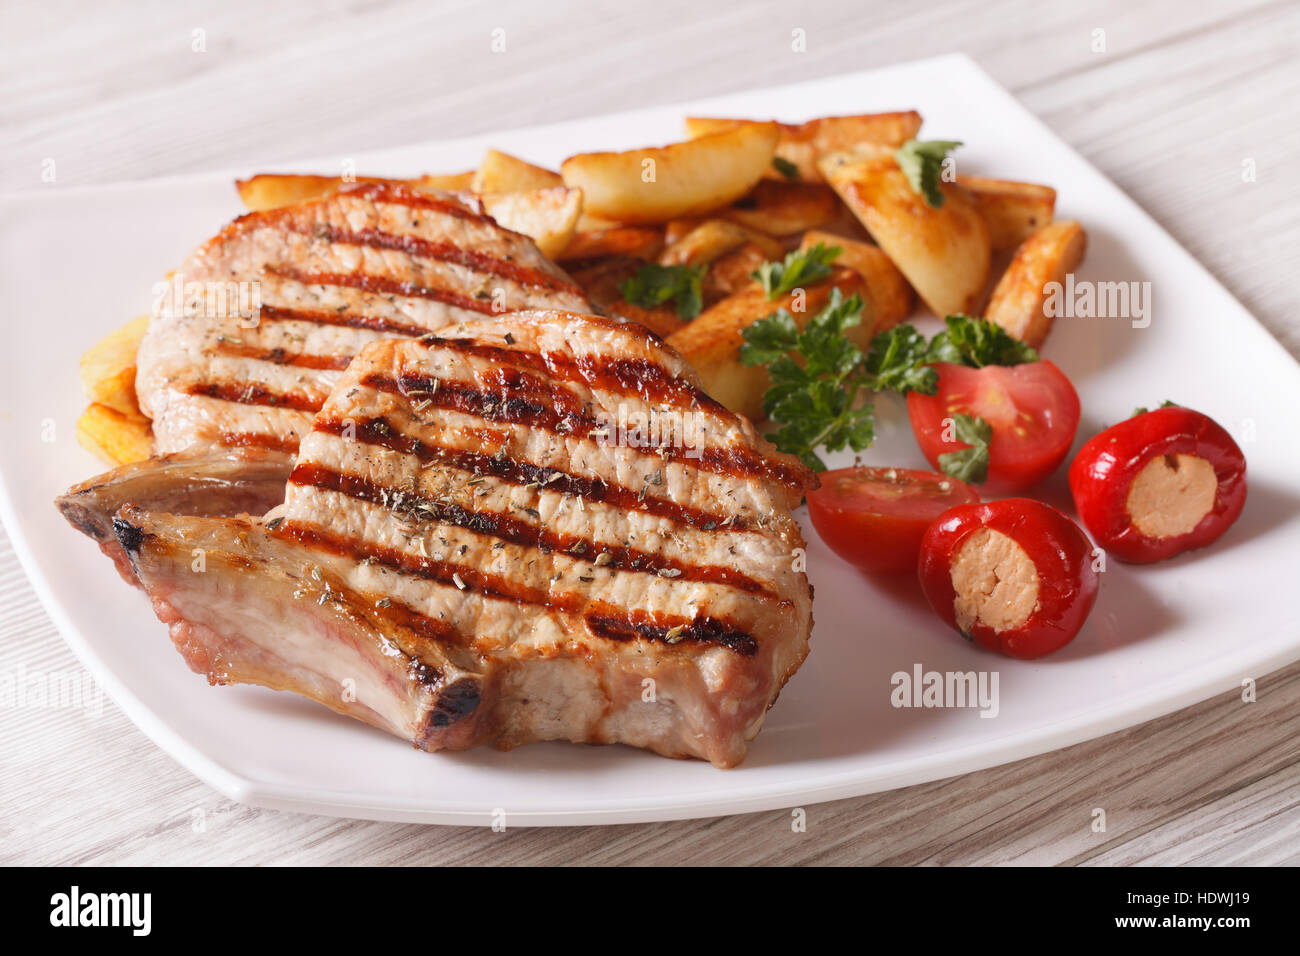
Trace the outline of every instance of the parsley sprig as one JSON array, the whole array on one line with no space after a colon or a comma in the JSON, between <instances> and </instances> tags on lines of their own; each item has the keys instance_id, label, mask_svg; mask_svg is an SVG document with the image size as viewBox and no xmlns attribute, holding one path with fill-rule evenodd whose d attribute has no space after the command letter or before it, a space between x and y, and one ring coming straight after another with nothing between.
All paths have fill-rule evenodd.
<instances>
[{"instance_id":1,"label":"parsley sprig","mask_svg":"<svg viewBox=\"0 0 1300 956\"><path fill-rule=\"evenodd\" d=\"M1010 366L1038 361L1040 357L1035 349L1010 335L1000 326L986 319L957 314L948 316L945 320L946 329L931 340L927 358L928 362L948 362L978 368L992 365Z\"/></svg>"},{"instance_id":2,"label":"parsley sprig","mask_svg":"<svg viewBox=\"0 0 1300 956\"><path fill-rule=\"evenodd\" d=\"M987 480L989 464L989 448L992 436L992 426L982 418L956 412L952 417L952 424L955 439L968 445L965 449L940 454L937 459L941 470L948 475L971 484L982 484Z\"/></svg>"},{"instance_id":3,"label":"parsley sprig","mask_svg":"<svg viewBox=\"0 0 1300 956\"><path fill-rule=\"evenodd\" d=\"M963 144L959 141L920 141L912 138L895 151L895 159L914 191L923 197L930 206L938 208L943 205L945 197L940 188L942 165L949 152Z\"/></svg>"},{"instance_id":4,"label":"parsley sprig","mask_svg":"<svg viewBox=\"0 0 1300 956\"><path fill-rule=\"evenodd\" d=\"M680 265L667 266L647 262L640 265L636 273L620 284L619 291L625 301L643 308L655 308L671 300L675 305L678 316L688 320L698 316L702 309L702 282L706 266L695 267Z\"/></svg>"},{"instance_id":5,"label":"parsley sprig","mask_svg":"<svg viewBox=\"0 0 1300 956\"><path fill-rule=\"evenodd\" d=\"M827 247L822 242L808 248L793 250L781 261L766 262L750 275L763 286L769 300L774 300L796 289L817 283L831 275L830 263L841 254L842 248L837 246Z\"/></svg>"},{"instance_id":6,"label":"parsley sprig","mask_svg":"<svg viewBox=\"0 0 1300 956\"><path fill-rule=\"evenodd\" d=\"M767 366L773 383L764 396L764 412L780 427L771 437L778 449L797 455L817 472L826 468L816 449L863 451L874 441L874 406L858 399L867 390L935 395L938 384L937 362L951 362L977 368L993 365L1015 365L1039 360L1037 352L985 319L956 314L945 319L945 330L928 341L913 325L902 324L875 335L865 353L844 333L861 322L863 303L857 295L844 299L839 289L833 289L828 304L801 328L789 310L781 309L744 329L740 360L745 366ZM948 475L977 484L987 481L992 426L979 416L953 415L953 438L969 447L938 456L940 467Z\"/></svg>"},{"instance_id":7,"label":"parsley sprig","mask_svg":"<svg viewBox=\"0 0 1300 956\"><path fill-rule=\"evenodd\" d=\"M798 456L815 471L827 468L814 449L823 446L831 452L848 447L858 452L870 446L874 438L874 418L872 405L857 406L856 398L870 378L862 371L863 353L844 333L861 322L863 302L856 294L845 300L838 288L833 290L829 302L800 329L792 314L784 308L744 329L740 360L745 366L767 365L772 381L763 401L765 414L781 426L770 438L778 449ZM796 362L791 353L797 353L804 361Z\"/></svg>"}]
</instances>

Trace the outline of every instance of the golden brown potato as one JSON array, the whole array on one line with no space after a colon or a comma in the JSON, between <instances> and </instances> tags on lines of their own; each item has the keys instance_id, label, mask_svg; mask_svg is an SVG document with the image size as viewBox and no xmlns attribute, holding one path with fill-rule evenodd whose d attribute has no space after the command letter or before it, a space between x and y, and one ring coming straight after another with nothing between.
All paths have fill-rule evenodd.
<instances>
[{"instance_id":1,"label":"golden brown potato","mask_svg":"<svg viewBox=\"0 0 1300 956\"><path fill-rule=\"evenodd\" d=\"M84 353L80 361L80 375L84 390L91 401L105 406L125 415L140 416L141 412L136 398L135 385L137 350L149 324L149 315L137 318L108 334Z\"/></svg>"},{"instance_id":2,"label":"golden brown potato","mask_svg":"<svg viewBox=\"0 0 1300 956\"><path fill-rule=\"evenodd\" d=\"M872 313L875 318L875 332L885 331L911 316L914 303L913 291L902 274L884 252L877 246L830 233L813 230L804 235L800 248L806 249L821 244L827 247L839 247L842 251L834 263L853 269L865 279L872 306Z\"/></svg>"},{"instance_id":3,"label":"golden brown potato","mask_svg":"<svg viewBox=\"0 0 1300 956\"><path fill-rule=\"evenodd\" d=\"M895 147L915 137L921 126L921 115L913 111L816 118L801 124L780 124L780 136L775 155L796 168L798 178L806 182L820 182L823 178L817 166L817 159L825 153L852 148L863 143L875 143ZM686 121L687 135L693 138L755 121L731 119L688 117ZM787 178L774 167L764 172L768 179L782 179Z\"/></svg>"},{"instance_id":4,"label":"golden brown potato","mask_svg":"<svg viewBox=\"0 0 1300 956\"><path fill-rule=\"evenodd\" d=\"M562 186L531 191L487 194L480 196L485 211L499 224L505 228L531 237L542 252L549 257L555 257L564 252L574 235L583 204L582 194L579 190L566 188Z\"/></svg>"},{"instance_id":5,"label":"golden brown potato","mask_svg":"<svg viewBox=\"0 0 1300 956\"><path fill-rule=\"evenodd\" d=\"M575 155L564 162L561 170L566 185L583 190L587 210L593 215L630 224L659 223L684 216L701 215L731 203L749 191L770 165L778 136L776 124L750 124L659 148L646 148L617 153L594 153Z\"/></svg>"},{"instance_id":6,"label":"golden brown potato","mask_svg":"<svg viewBox=\"0 0 1300 956\"><path fill-rule=\"evenodd\" d=\"M1053 220L1056 190L1048 186L970 176L957 176L957 183L967 190L988 227L992 251L996 254L1015 250L1035 231Z\"/></svg>"},{"instance_id":7,"label":"golden brown potato","mask_svg":"<svg viewBox=\"0 0 1300 956\"><path fill-rule=\"evenodd\" d=\"M750 242L722 256L711 264L703 279L702 290L706 308L736 292L757 284L752 274L761 266L774 258L761 247Z\"/></svg>"},{"instance_id":8,"label":"golden brown potato","mask_svg":"<svg viewBox=\"0 0 1300 956\"><path fill-rule=\"evenodd\" d=\"M833 190L823 184L763 180L747 195L726 208L717 212L718 216L772 236L788 236L826 225L834 219L841 205Z\"/></svg>"},{"instance_id":9,"label":"golden brown potato","mask_svg":"<svg viewBox=\"0 0 1300 956\"><path fill-rule=\"evenodd\" d=\"M937 209L914 191L889 148L868 146L849 151L825 155L820 162L822 173L930 309L939 317L959 312L976 313L989 274L991 251L988 228L965 189L952 183L940 183L946 201Z\"/></svg>"},{"instance_id":10,"label":"golden brown potato","mask_svg":"<svg viewBox=\"0 0 1300 956\"><path fill-rule=\"evenodd\" d=\"M985 317L999 325L1011 335L1036 348L1041 346L1051 328L1054 317L1044 307L1049 294L1044 288L1051 282L1063 283L1067 274L1075 269L1083 257L1086 247L1086 233L1077 221L1063 220L1048 224L1034 233L1020 246L1006 271L997 284L985 312Z\"/></svg>"},{"instance_id":11,"label":"golden brown potato","mask_svg":"<svg viewBox=\"0 0 1300 956\"><path fill-rule=\"evenodd\" d=\"M472 170L456 174L426 174L416 179L403 181L415 188L423 190L450 191L456 192L465 191L471 191L476 171Z\"/></svg>"},{"instance_id":12,"label":"golden brown potato","mask_svg":"<svg viewBox=\"0 0 1300 956\"><path fill-rule=\"evenodd\" d=\"M767 259L778 259L784 255L784 249L773 237L730 221L719 219L712 219L704 221L682 237L665 248L658 258L662 265L682 265L697 266L710 263L727 253L744 245L752 243L762 249Z\"/></svg>"},{"instance_id":13,"label":"golden brown potato","mask_svg":"<svg viewBox=\"0 0 1300 956\"><path fill-rule=\"evenodd\" d=\"M313 199L326 195L349 183L395 183L428 190L469 190L474 173L468 172L454 175L427 175L411 180L388 179L380 177L358 177L350 178L292 174L258 174L247 180L237 180L236 185L242 201L250 211L262 211Z\"/></svg>"},{"instance_id":14,"label":"golden brown potato","mask_svg":"<svg viewBox=\"0 0 1300 956\"><path fill-rule=\"evenodd\" d=\"M565 185L559 173L534 165L510 155L490 148L485 155L479 168L472 176L470 190L479 194L490 193L528 192Z\"/></svg>"},{"instance_id":15,"label":"golden brown potato","mask_svg":"<svg viewBox=\"0 0 1300 956\"><path fill-rule=\"evenodd\" d=\"M716 304L684 327L667 338L667 342L687 359L699 375L705 391L728 408L757 421L763 420L762 399L771 382L765 367L741 365L739 358L744 328L782 308L788 309L801 326L827 303L833 289L839 288L844 296L861 295L865 304L861 324L849 330L850 337L864 349L868 346L874 327L865 282L855 271L835 266L829 279L804 289L803 309L796 312L797 304L792 294L771 301L756 282Z\"/></svg>"},{"instance_id":16,"label":"golden brown potato","mask_svg":"<svg viewBox=\"0 0 1300 956\"><path fill-rule=\"evenodd\" d=\"M662 228L639 226L628 226L592 231L577 231L568 246L557 256L560 261L572 261L625 256L648 260L653 259L664 246L664 234Z\"/></svg>"},{"instance_id":17,"label":"golden brown potato","mask_svg":"<svg viewBox=\"0 0 1300 956\"><path fill-rule=\"evenodd\" d=\"M101 404L91 404L77 421L76 432L79 444L112 465L126 464L147 459L152 454L152 446L149 420L140 416L127 415Z\"/></svg>"}]
</instances>

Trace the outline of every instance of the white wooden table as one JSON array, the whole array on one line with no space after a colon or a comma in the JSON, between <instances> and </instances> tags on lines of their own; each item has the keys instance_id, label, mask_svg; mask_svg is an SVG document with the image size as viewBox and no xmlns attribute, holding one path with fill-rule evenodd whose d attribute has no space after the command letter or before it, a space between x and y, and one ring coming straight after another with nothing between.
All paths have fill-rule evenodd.
<instances>
[{"instance_id":1,"label":"white wooden table","mask_svg":"<svg viewBox=\"0 0 1300 956\"><path fill-rule=\"evenodd\" d=\"M327 155L575 117L844 72L963 49L1150 211L1299 356L1300 176L1300 5L1288 1L1203 5L1178 2L881 4L768 2L717 6L697 0L657 0L652 4L423 3L304 4L294 12L257 0L214 3L208 12L163 0L124 7L50 0L7 2L0 11L0 192L39 189L43 161L56 160L59 184L99 183L242 165L253 153L271 165L305 155ZM1112 736L1012 765L899 791L808 808L808 832L792 834L788 812L646 826L496 832L337 820L252 809L220 797L157 749L107 700L101 712L31 708L0 709L0 862L53 863L850 863L1279 863L1300 861L1300 664L1260 679L1258 705L1244 708L1232 694ZM80 670L31 592L5 540L0 539L0 672ZM506 54L488 52L497 28L505 30ZM1106 833L1090 827L1096 806L1107 810ZM807 52L790 50L794 29L806 30Z\"/></svg>"}]
</instances>

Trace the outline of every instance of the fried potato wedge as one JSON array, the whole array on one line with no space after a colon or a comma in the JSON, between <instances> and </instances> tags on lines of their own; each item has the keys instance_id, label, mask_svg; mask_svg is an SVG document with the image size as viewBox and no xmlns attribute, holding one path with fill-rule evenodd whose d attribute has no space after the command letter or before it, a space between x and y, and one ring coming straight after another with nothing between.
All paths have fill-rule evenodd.
<instances>
[{"instance_id":1,"label":"fried potato wedge","mask_svg":"<svg viewBox=\"0 0 1300 956\"><path fill-rule=\"evenodd\" d=\"M580 219L579 228L566 248L558 256L559 261L573 261L625 256L649 261L659 254L664 245L664 231L657 227L633 226L620 226L592 231L583 230Z\"/></svg>"},{"instance_id":2,"label":"fried potato wedge","mask_svg":"<svg viewBox=\"0 0 1300 956\"><path fill-rule=\"evenodd\" d=\"M813 230L805 233L800 247L805 249L821 244L829 247L836 246L843 250L834 263L852 269L865 279L875 319L874 332L884 331L900 323L911 315L914 304L914 294L903 275L885 253L875 245L826 232Z\"/></svg>"},{"instance_id":3,"label":"fried potato wedge","mask_svg":"<svg viewBox=\"0 0 1300 956\"><path fill-rule=\"evenodd\" d=\"M747 124L660 148L646 148L617 153L588 153L570 157L560 167L566 186L583 190L586 208L592 215L631 224L662 223L680 217L705 214L729 204L749 192L770 165L779 133L776 124Z\"/></svg>"},{"instance_id":4,"label":"fried potato wedge","mask_svg":"<svg viewBox=\"0 0 1300 956\"><path fill-rule=\"evenodd\" d=\"M583 196L580 190L566 188L562 186L523 192L497 193L481 195L484 210L505 228L531 237L542 252L549 257L556 257L566 249L574 235L583 204Z\"/></svg>"},{"instance_id":5,"label":"fried potato wedge","mask_svg":"<svg viewBox=\"0 0 1300 956\"><path fill-rule=\"evenodd\" d=\"M722 256L711 264L702 281L703 298L706 308L736 292L757 285L753 275L765 262L772 261L772 257L760 246L749 243Z\"/></svg>"},{"instance_id":6,"label":"fried potato wedge","mask_svg":"<svg viewBox=\"0 0 1300 956\"><path fill-rule=\"evenodd\" d=\"M754 283L726 298L668 337L666 341L687 359L699 375L705 391L728 408L757 421L763 420L762 400L771 380L765 367L741 365L739 357L744 328L782 308L789 310L799 324L804 324L827 303L833 289L839 288L846 297L857 293L865 300L862 323L848 331L850 336L863 349L868 345L875 328L865 282L854 270L835 266L830 278L805 289L801 304L792 294L770 301L762 287Z\"/></svg>"},{"instance_id":7,"label":"fried potato wedge","mask_svg":"<svg viewBox=\"0 0 1300 956\"><path fill-rule=\"evenodd\" d=\"M125 415L141 416L135 390L136 358L140 343L148 327L150 316L144 315L109 333L87 350L80 359L80 375L84 391L90 400Z\"/></svg>"},{"instance_id":8,"label":"fried potato wedge","mask_svg":"<svg viewBox=\"0 0 1300 956\"><path fill-rule=\"evenodd\" d=\"M988 228L965 189L953 183L940 183L946 201L937 209L914 191L897 164L891 148L867 145L851 151L827 154L819 164L824 176L936 316L977 311L989 275L991 250Z\"/></svg>"},{"instance_id":9,"label":"fried potato wedge","mask_svg":"<svg viewBox=\"0 0 1300 956\"><path fill-rule=\"evenodd\" d=\"M1049 224L1036 231L1020 246L994 290L984 314L1010 334L1036 348L1041 346L1051 328L1054 317L1046 307L1051 292L1045 288L1051 282L1064 283L1066 274L1072 272L1082 260L1086 250L1086 233L1079 223L1071 220L1061 220Z\"/></svg>"},{"instance_id":10,"label":"fried potato wedge","mask_svg":"<svg viewBox=\"0 0 1300 956\"><path fill-rule=\"evenodd\" d=\"M988 227L992 251L996 254L1015 250L1038 229L1053 221L1056 190L1050 186L970 176L957 176L957 183L967 190Z\"/></svg>"},{"instance_id":11,"label":"fried potato wedge","mask_svg":"<svg viewBox=\"0 0 1300 956\"><path fill-rule=\"evenodd\" d=\"M848 149L863 143L873 143L895 147L915 137L921 126L921 115L915 111L904 111L817 118L801 124L779 124L780 134L775 155L796 167L798 179L815 183L823 179L817 164L818 158L825 153ZM685 122L687 135L694 138L755 121L717 118L688 117ZM784 175L773 167L764 172L769 179L785 179Z\"/></svg>"},{"instance_id":12,"label":"fried potato wedge","mask_svg":"<svg viewBox=\"0 0 1300 956\"><path fill-rule=\"evenodd\" d=\"M755 230L775 236L788 236L824 226L834 220L841 205L833 190L823 184L763 180L748 194L728 207L718 212L718 216Z\"/></svg>"},{"instance_id":13,"label":"fried potato wedge","mask_svg":"<svg viewBox=\"0 0 1300 956\"><path fill-rule=\"evenodd\" d=\"M529 192L537 190L564 186L562 178L558 173L529 163L516 157L490 148L485 155L478 170L472 175L469 190L479 194L492 193Z\"/></svg>"},{"instance_id":14,"label":"fried potato wedge","mask_svg":"<svg viewBox=\"0 0 1300 956\"><path fill-rule=\"evenodd\" d=\"M676 241L666 247L659 257L660 264L697 266L710 263L731 251L747 244L752 244L763 250L766 259L779 259L785 254L781 244L771 236L725 219L710 219L704 221Z\"/></svg>"},{"instance_id":15,"label":"fried potato wedge","mask_svg":"<svg viewBox=\"0 0 1300 956\"><path fill-rule=\"evenodd\" d=\"M129 415L100 404L91 404L77 421L76 432L79 444L111 465L126 464L147 459L152 455L152 442L149 419L136 415Z\"/></svg>"},{"instance_id":16,"label":"fried potato wedge","mask_svg":"<svg viewBox=\"0 0 1300 956\"><path fill-rule=\"evenodd\" d=\"M328 194L349 183L398 183L419 189L456 191L469 189L474 175L473 171L451 175L426 175L415 179L399 180L377 177L356 177L350 178L292 174L258 174L246 180L236 180L236 186L245 207L251 211L263 211L317 198Z\"/></svg>"}]
</instances>

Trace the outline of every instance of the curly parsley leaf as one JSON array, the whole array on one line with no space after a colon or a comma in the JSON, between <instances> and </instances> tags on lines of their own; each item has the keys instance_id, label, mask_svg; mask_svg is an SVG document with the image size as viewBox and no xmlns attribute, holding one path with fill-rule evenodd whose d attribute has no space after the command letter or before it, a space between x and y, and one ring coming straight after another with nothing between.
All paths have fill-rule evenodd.
<instances>
[{"instance_id":1,"label":"curly parsley leaf","mask_svg":"<svg viewBox=\"0 0 1300 956\"><path fill-rule=\"evenodd\" d=\"M643 308L655 308L671 300L675 305L678 316L688 320L697 317L702 309L702 281L706 267L693 267L680 265L668 266L648 262L641 265L635 274L619 285L619 291L625 301Z\"/></svg>"},{"instance_id":2,"label":"curly parsley leaf","mask_svg":"<svg viewBox=\"0 0 1300 956\"><path fill-rule=\"evenodd\" d=\"M949 152L963 144L959 141L921 141L913 139L906 142L895 151L895 159L914 191L923 197L930 206L937 208L942 206L945 198L939 186L943 164Z\"/></svg>"},{"instance_id":3,"label":"curly parsley leaf","mask_svg":"<svg viewBox=\"0 0 1300 956\"><path fill-rule=\"evenodd\" d=\"M955 439L970 446L963 450L939 454L938 461L940 468L945 474L971 484L982 484L987 480L989 463L989 447L992 435L992 427L983 418L957 413L952 416Z\"/></svg>"},{"instance_id":4,"label":"curly parsley leaf","mask_svg":"<svg viewBox=\"0 0 1300 956\"><path fill-rule=\"evenodd\" d=\"M828 304L800 330L792 315L783 309L745 328L739 360L747 366L766 365L773 384L764 395L764 412L781 427L769 437L778 449L798 456L810 467L820 472L827 467L815 450L822 445L832 452L846 448L861 452L874 441L874 410L869 404L856 408L858 392L869 385L869 377L862 371L863 353L844 332L862 321L863 301L856 294L845 300L839 289L833 289Z\"/></svg>"},{"instance_id":5,"label":"curly parsley leaf","mask_svg":"<svg viewBox=\"0 0 1300 956\"><path fill-rule=\"evenodd\" d=\"M771 301L796 289L821 281L831 274L830 263L843 252L839 246L827 247L821 242L809 248L791 251L782 261L765 263L750 276L759 281Z\"/></svg>"},{"instance_id":6,"label":"curly parsley leaf","mask_svg":"<svg viewBox=\"0 0 1300 956\"><path fill-rule=\"evenodd\" d=\"M786 180L796 180L800 178L799 169L795 164L780 156L773 156L772 164L776 171L782 175Z\"/></svg>"},{"instance_id":7,"label":"curly parsley leaf","mask_svg":"<svg viewBox=\"0 0 1300 956\"><path fill-rule=\"evenodd\" d=\"M914 391L932 396L937 390L938 372L928 364L929 346L924 336L909 324L901 324L874 336L865 359L865 369L869 376L871 387L879 391L893 390L903 394Z\"/></svg>"},{"instance_id":8,"label":"curly parsley leaf","mask_svg":"<svg viewBox=\"0 0 1300 956\"><path fill-rule=\"evenodd\" d=\"M1040 357L1033 348L1010 335L998 325L985 319L959 314L945 318L946 330L937 334L931 341L926 361L955 363L980 368L991 365L1010 366L1038 361Z\"/></svg>"}]
</instances>

